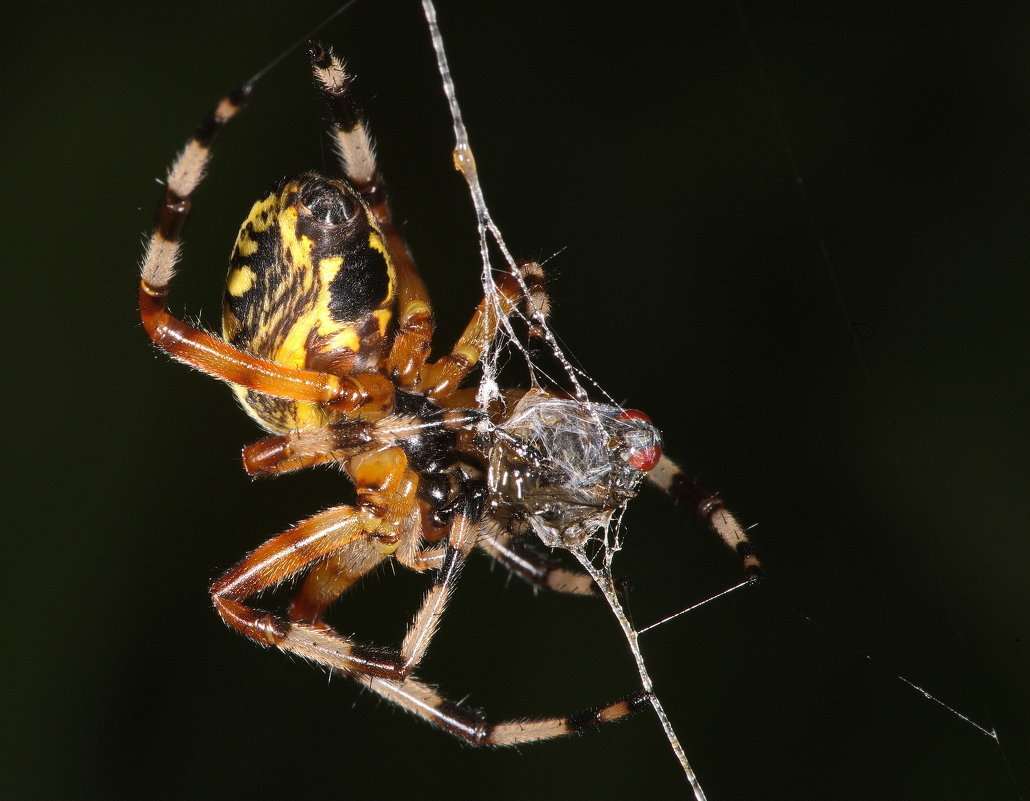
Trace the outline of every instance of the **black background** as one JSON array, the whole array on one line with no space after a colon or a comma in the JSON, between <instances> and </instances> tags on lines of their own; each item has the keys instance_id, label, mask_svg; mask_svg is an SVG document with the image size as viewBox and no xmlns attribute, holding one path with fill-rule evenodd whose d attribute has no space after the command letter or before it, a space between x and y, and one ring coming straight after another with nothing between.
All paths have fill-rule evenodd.
<instances>
[{"instance_id":1,"label":"black background","mask_svg":"<svg viewBox=\"0 0 1030 801\"><path fill-rule=\"evenodd\" d=\"M1026 458L1030 76L1027 13L949 5L823 2L744 4L745 28L733 2L649 7L578 3L440 4L441 23L491 209L518 256L550 260L557 329L570 351L614 396L648 412L664 431L668 452L683 459L750 523L771 578L761 590L739 591L642 638L660 694L711 799L1015 799L1030 786ZM111 6L56 2L23 5L5 20L0 211L4 242L8 522L5 540L7 589L5 796L15 798L361 798L366 794L477 799L687 797L686 786L651 714L584 737L508 751L476 752L303 663L253 647L217 621L205 586L249 548L309 513L347 498L341 477L324 471L253 484L238 467L238 447L260 436L224 387L154 354L134 313L136 265L171 158L216 98L302 36L334 6L248 3ZM364 1L319 33L352 62L399 215L430 287L445 343L458 333L479 293L473 219L450 161L450 127L418 5ZM622 695L636 686L629 655L604 607L577 598L537 597L479 560L471 566L421 674L500 717L572 711ZM237 227L255 196L283 174L333 166L304 57L296 50L259 83L248 111L223 135L209 180L198 193L171 307L215 326L226 258ZM617 572L633 578L632 612L643 625L736 583L737 560L654 492L633 504ZM420 581L381 572L339 606L341 628L396 643L422 589ZM1000 734L1001 747L895 679L898 672ZM804 207L788 154L795 158L811 205Z\"/></svg>"}]
</instances>

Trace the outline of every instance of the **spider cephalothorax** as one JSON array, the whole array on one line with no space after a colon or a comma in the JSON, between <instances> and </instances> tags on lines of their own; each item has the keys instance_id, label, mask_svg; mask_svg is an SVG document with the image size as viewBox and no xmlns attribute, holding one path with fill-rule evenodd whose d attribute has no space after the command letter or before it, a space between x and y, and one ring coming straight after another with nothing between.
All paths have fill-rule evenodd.
<instances>
[{"instance_id":1,"label":"spider cephalothorax","mask_svg":"<svg viewBox=\"0 0 1030 801\"><path fill-rule=\"evenodd\" d=\"M644 477L686 501L743 557L750 576L760 569L742 530L719 502L661 455L659 434L643 414L535 388L502 392L486 409L475 403L475 386L462 388L506 317L527 306L539 320L547 306L541 266L527 262L498 279L451 350L430 362L433 321L428 293L393 219L345 66L324 46L312 43L308 51L316 81L328 106L344 176L330 179L310 172L281 182L254 205L241 228L229 263L221 339L178 320L165 309L182 228L216 136L248 98L249 85L222 100L175 161L143 265L139 299L143 325L154 343L177 359L230 384L245 409L271 436L244 449L244 467L251 475L271 475L321 464L337 464L356 486L356 502L320 512L260 546L215 582L211 589L214 606L227 624L259 644L273 645L355 678L395 704L474 744L512 745L581 731L627 716L648 700L646 692L576 715L488 724L485 714L448 700L413 675L432 638L467 556L476 548L539 587L587 596L598 592L594 579L525 545L534 534L549 548L578 548L624 506ZM341 635L324 620L325 608L386 558L435 577L399 648L372 647ZM253 606L254 595L301 575L303 579L288 609L279 613Z\"/></svg>"}]
</instances>

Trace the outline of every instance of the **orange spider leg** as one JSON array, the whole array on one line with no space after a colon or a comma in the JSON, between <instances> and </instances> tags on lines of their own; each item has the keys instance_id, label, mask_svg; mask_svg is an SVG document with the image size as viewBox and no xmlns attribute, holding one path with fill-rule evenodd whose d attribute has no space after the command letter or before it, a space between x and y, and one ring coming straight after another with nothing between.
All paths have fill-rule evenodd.
<instances>
[{"instance_id":1,"label":"orange spider leg","mask_svg":"<svg viewBox=\"0 0 1030 801\"><path fill-rule=\"evenodd\" d=\"M322 404L345 413L363 409L385 412L392 407L394 386L387 377L373 373L345 376L291 368L246 354L232 347L219 338L184 323L165 310L167 287L154 287L145 278L141 283L139 298L140 312L144 327L154 344L176 359L192 366L216 378L271 396Z\"/></svg>"},{"instance_id":2,"label":"orange spider leg","mask_svg":"<svg viewBox=\"0 0 1030 801\"><path fill-rule=\"evenodd\" d=\"M361 512L351 507L336 507L307 520L261 546L212 585L211 594L216 609L224 622L260 645L272 645L335 668L391 676L390 661L385 664L372 649L359 646L325 629L290 623L275 615L247 605L244 601L258 592L273 587L327 555L345 551L352 570L361 573L368 572L385 557L379 543L369 536Z\"/></svg>"},{"instance_id":3,"label":"orange spider leg","mask_svg":"<svg viewBox=\"0 0 1030 801\"><path fill-rule=\"evenodd\" d=\"M288 615L291 621L307 623L313 625L319 624L326 609L358 580L362 574L354 572L348 563L345 554L335 554L315 564L306 575L303 583L290 604ZM395 555L398 561L419 572L441 568L446 557L447 547L443 545L427 548L419 548L417 537L405 538Z\"/></svg>"},{"instance_id":4,"label":"orange spider leg","mask_svg":"<svg viewBox=\"0 0 1030 801\"><path fill-rule=\"evenodd\" d=\"M298 430L283 436L270 437L247 446L243 449L242 456L245 470L251 476L280 474L331 462L341 463L369 447L373 442L373 425L363 421L344 420L330 425Z\"/></svg>"},{"instance_id":5,"label":"orange spider leg","mask_svg":"<svg viewBox=\"0 0 1030 801\"><path fill-rule=\"evenodd\" d=\"M361 420L341 420L327 425L300 429L281 436L269 437L245 447L242 454L245 469L251 476L280 474L331 462L341 463L363 451L381 449L409 439L436 427L462 433L470 422L480 419L479 413L465 408L447 412L430 422L400 414L389 415L372 422ZM446 532L427 538L440 539Z\"/></svg>"},{"instance_id":6,"label":"orange spider leg","mask_svg":"<svg viewBox=\"0 0 1030 801\"><path fill-rule=\"evenodd\" d=\"M408 469L405 453L396 447L354 457L348 466L359 492L355 506L335 507L303 522L263 544L213 584L211 592L215 608L227 624L261 645L272 645L335 669L397 679L395 652L355 644L326 627L288 621L244 603L249 597L275 586L325 557L332 557L344 564L353 578L363 575L397 549L414 506L417 476Z\"/></svg>"},{"instance_id":7,"label":"orange spider leg","mask_svg":"<svg viewBox=\"0 0 1030 801\"><path fill-rule=\"evenodd\" d=\"M409 627L399 653L365 648L360 651L364 664L332 665L355 677L375 693L454 736L474 745L514 746L584 732L624 718L648 707L650 696L645 692L634 693L613 703L568 715L533 720L524 718L491 723L483 711L462 706L409 674L421 660L435 632L464 559L477 540L481 541L480 526L457 514L446 548L415 549L413 539L403 540L395 556L409 566L419 570L440 566L440 572ZM314 567L290 609L291 620L310 620L306 626L294 621L295 628L308 632L320 630L335 643L340 641L320 619L321 612L359 577L338 553ZM389 662L398 676L388 678L382 675ZM411 545L411 552L404 556L405 544ZM372 669L367 669L371 658L376 658ZM357 646L350 645L351 654L356 654Z\"/></svg>"},{"instance_id":8,"label":"orange spider leg","mask_svg":"<svg viewBox=\"0 0 1030 801\"><path fill-rule=\"evenodd\" d=\"M477 363L487 345L497 334L501 317L507 317L514 311L523 295L523 284L527 290L534 317L546 311L546 296L541 266L534 262L523 262L518 265L521 280L510 274L506 274L495 284L499 302L496 308L486 296L479 303L466 327L450 352L424 369L420 388L428 397L438 400L455 392Z\"/></svg>"},{"instance_id":9,"label":"orange spider leg","mask_svg":"<svg viewBox=\"0 0 1030 801\"><path fill-rule=\"evenodd\" d=\"M356 506L330 509L265 543L216 582L210 590L217 610L226 623L262 645L272 645L344 672L401 680L407 677L421 659L434 634L466 558L475 543L477 526L461 515L455 517L446 549L419 550L414 544L419 540L421 510L415 501L418 478L407 466L407 457L400 447L392 447L351 457L348 466L359 492ZM412 622L399 650L364 646L343 637L320 620L325 609L359 579L395 551L407 565L420 569L441 568ZM246 599L276 585L306 568L308 573L290 607L287 620L245 604Z\"/></svg>"},{"instance_id":10,"label":"orange spider leg","mask_svg":"<svg viewBox=\"0 0 1030 801\"><path fill-rule=\"evenodd\" d=\"M360 565L356 566L347 552L338 552L315 564L307 573L298 591L290 603L287 614L290 621L317 627L329 628L322 621L322 615L329 606L367 572Z\"/></svg>"},{"instance_id":11,"label":"orange spider leg","mask_svg":"<svg viewBox=\"0 0 1030 801\"><path fill-rule=\"evenodd\" d=\"M388 371L395 377L398 386L407 389L416 387L419 376L429 356L435 329L432 309L427 290L419 275L405 243L391 221L383 224L383 233L392 257L397 277L397 291L398 327L387 362Z\"/></svg>"},{"instance_id":12,"label":"orange spider leg","mask_svg":"<svg viewBox=\"0 0 1030 801\"><path fill-rule=\"evenodd\" d=\"M456 515L450 530L447 546L413 550L403 554L399 548L396 555L399 561L419 571L438 567L438 572L409 626L399 651L379 650L380 665L389 663L392 670L391 679L402 680L408 677L421 660L436 632L466 559L475 544L478 526L463 515ZM341 552L315 565L306 577L289 608L290 621L312 627L329 628L321 621L324 610L357 581L364 573L353 570ZM409 532L417 532L420 512L415 509L407 528ZM413 536L401 542L416 543L417 537Z\"/></svg>"}]
</instances>

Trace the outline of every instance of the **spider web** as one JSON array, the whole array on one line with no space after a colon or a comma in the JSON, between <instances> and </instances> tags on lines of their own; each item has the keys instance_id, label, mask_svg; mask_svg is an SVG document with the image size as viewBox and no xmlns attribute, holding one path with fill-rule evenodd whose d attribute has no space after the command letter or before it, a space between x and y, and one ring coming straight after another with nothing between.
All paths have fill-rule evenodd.
<instances>
[{"instance_id":1,"label":"spider web","mask_svg":"<svg viewBox=\"0 0 1030 801\"><path fill-rule=\"evenodd\" d=\"M494 278L508 275L520 285L523 299L531 295L507 246L486 205L473 154L457 103L432 3L423 3L452 116L455 136L454 163L468 184L476 214L483 293L500 328L498 336L489 342L481 358L477 403L483 410L503 400L498 377L506 360L525 363L531 388L558 395L566 392L580 409L578 431L586 436L592 424L599 432L603 427L590 396L603 398L606 405L619 406L601 387L566 357L547 322L546 315L530 305L526 310L516 309L510 315L501 313L503 303L496 290ZM733 587L651 625L633 630L612 587L612 562L621 545L621 524L624 505L617 509L584 547L568 549L602 589L627 640L646 690L652 690L637 639L641 634L738 588ZM856 323L852 318L842 288L834 272L834 265L816 221L792 147L781 120L742 5L733 2L767 96L779 135L821 258L833 284L841 317L847 325L864 381L873 384ZM802 609L776 596L770 596L803 620L856 654L980 731L1002 747L995 730L984 727L872 656L869 651L822 625ZM662 724L693 788L695 799L704 797L657 699L652 696ZM548 367L524 344L524 326L531 325L547 349ZM286 49L254 78L260 77L298 45ZM487 438L505 434L487 421L483 424ZM314 30L355 4L353 0L343 4Z\"/></svg>"},{"instance_id":2,"label":"spider web","mask_svg":"<svg viewBox=\"0 0 1030 801\"><path fill-rule=\"evenodd\" d=\"M475 162L454 96L454 91L431 3L425 3L425 9L454 121L456 145L455 164L467 182L476 212L482 270L482 288L501 327L500 333L488 346L482 357L478 401L482 409L503 396L497 383L503 360L508 356L526 364L530 386L568 392L594 418L587 392L617 405L596 383L565 357L543 315L530 308L523 314L519 309L512 314L518 319L515 325L503 314L493 280L495 276L509 274L522 285L523 296L528 297L515 262L488 211L479 182ZM634 631L628 625L611 587L611 564L621 545L620 526L624 508L620 508L591 542L591 549L574 550L573 554L605 592L639 666L644 665L635 637L718 597L721 593L652 625ZM519 338L523 325L528 322L538 331L558 367L557 376L550 375ZM801 173L794 160L791 145L777 111L773 109L786 154L803 200L805 214L812 218L812 209L806 196ZM997 737L883 663L882 668L930 700L941 705L997 741ZM812 619L801 609L790 606L792 612L857 653L864 660L873 660L865 648L854 645ZM734 3L741 20L753 59L759 61L742 6ZM838 285L838 300L850 331L857 332ZM856 339L854 343L864 377L869 381L869 369L865 362L861 343ZM829 259L817 225L811 220L818 247L824 260ZM775 105L764 71L758 66L770 104ZM258 75L263 75L288 52L297 46L292 45ZM334 17L354 4L352 0L336 10ZM695 797L704 797L693 779ZM673 747L677 747L674 734L669 734ZM642 683L650 686L643 670ZM663 720L668 734L672 728ZM833 270L832 262L825 269ZM685 764L688 776L693 775Z\"/></svg>"},{"instance_id":3,"label":"spider web","mask_svg":"<svg viewBox=\"0 0 1030 801\"><path fill-rule=\"evenodd\" d=\"M579 435L604 441L605 427L596 408L589 400L585 384L600 393L610 405L619 406L595 381L571 363L558 344L544 313L528 301L527 317L523 316L546 345L564 374L564 382L557 381L545 372L516 334L509 315L504 313L494 278L495 274L508 273L518 282L522 298L531 299L531 294L513 257L487 207L474 156L460 110L432 0L421 0L453 124L455 143L453 154L454 165L466 181L476 214L483 291L493 317L499 321L499 332L488 344L481 357L481 377L476 402L484 412L493 404L504 400L497 380L502 356L512 348L520 352L528 368L531 388L536 390L546 386L562 388L573 396L579 412L561 423L574 427ZM697 801L705 801L704 793L654 688L639 645L638 632L631 623L619 599L612 577L612 562L621 545L621 522L628 500L612 511L590 539L579 546L566 547L601 590L619 624L634 660L640 680ZM598 550L593 559L588 548L591 542ZM492 252L495 248L499 255L499 267ZM493 425L485 420L482 425L488 428ZM511 316L522 315L517 308Z\"/></svg>"},{"instance_id":4,"label":"spider web","mask_svg":"<svg viewBox=\"0 0 1030 801\"><path fill-rule=\"evenodd\" d=\"M600 431L604 426L590 404L586 385L601 394L609 405L619 405L600 385L572 363L561 349L544 313L527 301L529 307L525 313L518 308L506 315L495 281L495 275L507 273L517 282L523 298L530 298L530 291L486 204L474 156L456 97L455 89L431 0L423 0L423 5L453 123L455 142L453 154L454 164L467 183L477 218L477 230L481 263L481 284L490 315L499 322L498 335L488 342L480 358L481 379L477 393L477 405L484 410L503 399L498 380L503 357L513 349L520 353L528 370L531 390L554 389L571 394L578 403L583 405ZM532 325L562 370L564 381L549 375L519 337L512 323L512 316ZM612 559L621 546L617 534L623 506L605 528L602 554L605 569L610 569ZM499 259L492 253L496 249Z\"/></svg>"},{"instance_id":5,"label":"spider web","mask_svg":"<svg viewBox=\"0 0 1030 801\"><path fill-rule=\"evenodd\" d=\"M526 364L532 388L565 389L590 413L592 409L589 393L604 398L606 403L617 405L603 389L565 356L543 314L530 307L522 319L539 331L550 355L559 368L559 377L549 375L520 339L510 319L501 312L501 301L495 289L494 276L507 273L520 283L523 298L531 297L517 266L486 206L475 160L461 116L431 0L422 0L454 126L455 145L454 162L467 183L476 213L483 291L500 323L500 333L489 345L482 358L482 375L477 400L483 410L502 399L497 379L503 358L508 353L517 353ZM612 585L612 562L621 545L620 527L625 505L617 509L591 542L595 550L575 548L568 549L602 590L621 628L635 661L643 688L649 692L657 715L697 799L705 796L653 689L638 642L638 635L647 629L635 630L628 620ZM927 699L994 741L1004 753L995 730L981 725L961 711L870 655L867 650L828 630L824 629L831 637ZM852 334L854 347L866 382L872 381L854 325L819 230L813 225L817 244L826 268L831 274L841 314ZM813 216L801 176L780 122L776 119L807 216ZM790 607L792 612L816 627L823 628L803 611ZM741 7L737 4L750 49L755 50ZM697 604L671 618L702 605Z\"/></svg>"}]
</instances>

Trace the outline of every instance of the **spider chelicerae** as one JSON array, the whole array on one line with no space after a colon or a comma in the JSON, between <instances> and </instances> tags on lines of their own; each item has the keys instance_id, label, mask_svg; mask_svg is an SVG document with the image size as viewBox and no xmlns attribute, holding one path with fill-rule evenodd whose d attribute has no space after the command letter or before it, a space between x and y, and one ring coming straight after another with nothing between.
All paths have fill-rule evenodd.
<instances>
[{"instance_id":1,"label":"spider chelicerae","mask_svg":"<svg viewBox=\"0 0 1030 801\"><path fill-rule=\"evenodd\" d=\"M180 361L230 384L246 412L271 436L243 449L243 465L250 475L273 475L322 464L337 464L356 486L356 502L328 509L268 540L219 578L210 589L215 608L225 623L258 644L280 648L358 680L385 699L474 745L514 745L584 731L629 715L650 700L646 690L577 714L491 723L484 712L453 702L415 676L468 556L477 549L536 587L580 595L600 593L589 573L563 565L531 542L535 537L550 549L579 548L631 498L644 477L688 506L741 555L748 578L757 578L761 568L742 529L719 500L661 454L659 433L643 413L535 387L501 392L489 405L478 404L472 371L500 333L503 319L520 311L543 322L549 303L542 269L536 262L523 262L495 282L493 298L484 297L451 350L430 360L434 323L426 288L391 213L364 121L352 91L352 77L328 47L312 42L307 48L316 83L327 104L343 177L333 179L309 172L279 183L254 205L239 231L229 264L220 338L183 322L165 309L184 225L219 131L238 113L251 91L248 84L221 100L173 163L142 267L139 302L144 329L158 347ZM341 635L323 618L328 606L377 565L390 559L433 580L398 649L372 646ZM303 577L287 609L282 614L253 606L251 597L297 577Z\"/></svg>"}]
</instances>

